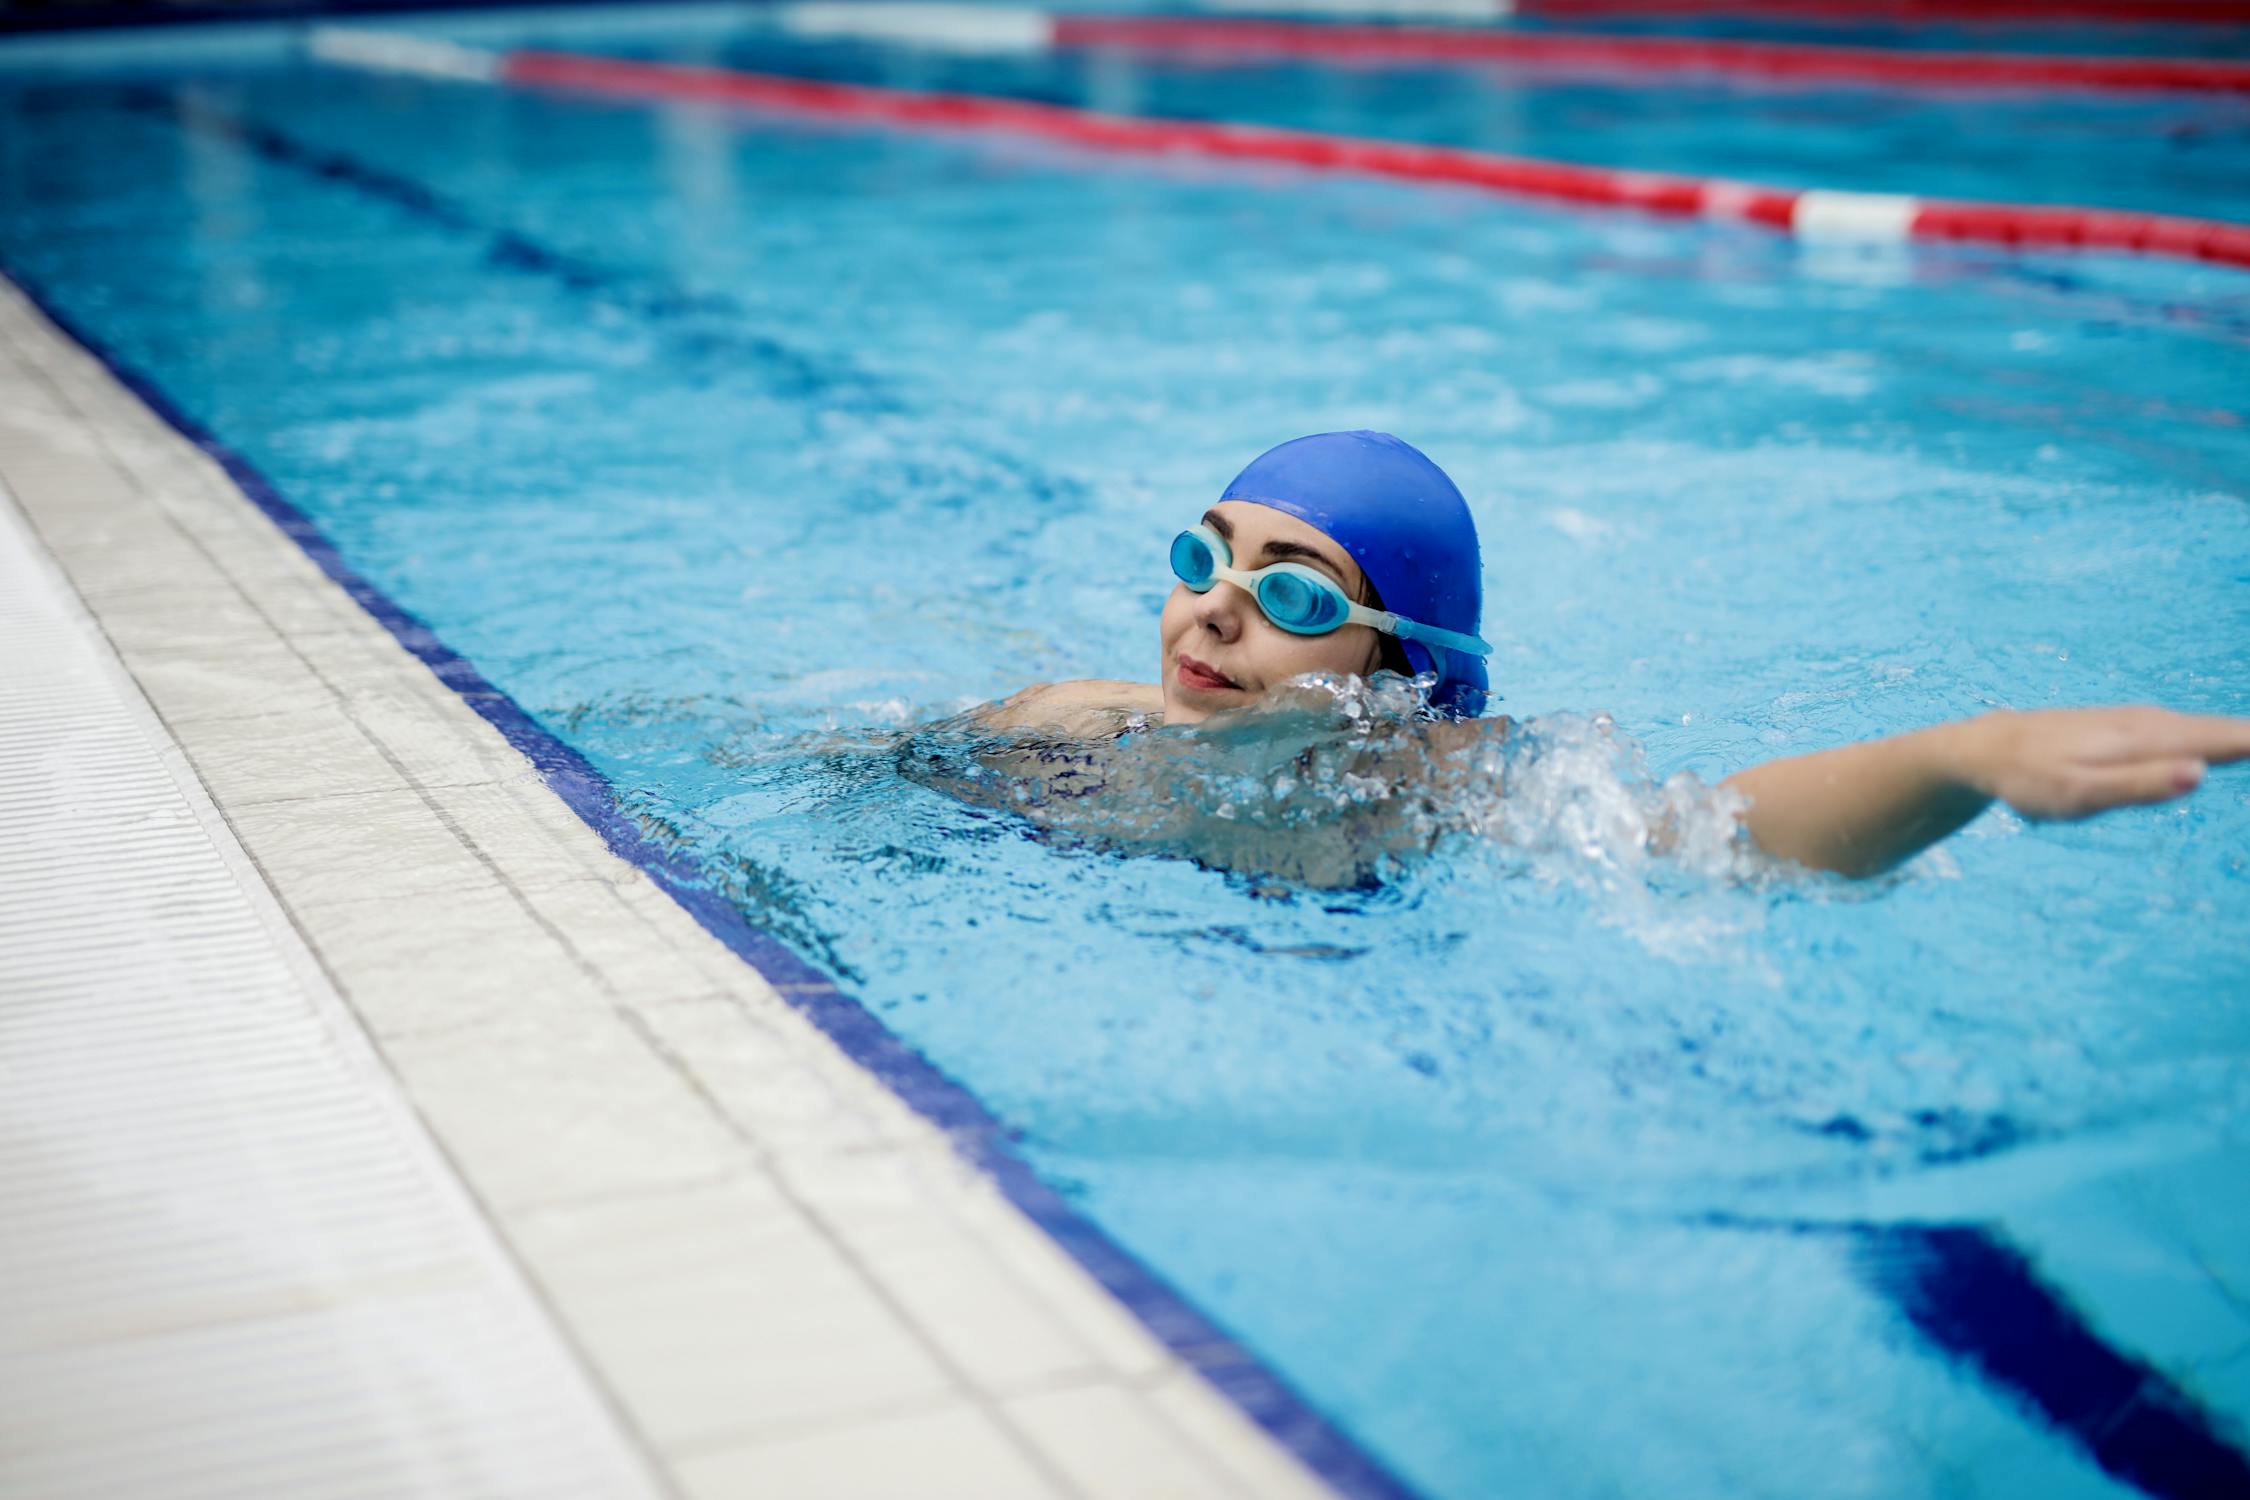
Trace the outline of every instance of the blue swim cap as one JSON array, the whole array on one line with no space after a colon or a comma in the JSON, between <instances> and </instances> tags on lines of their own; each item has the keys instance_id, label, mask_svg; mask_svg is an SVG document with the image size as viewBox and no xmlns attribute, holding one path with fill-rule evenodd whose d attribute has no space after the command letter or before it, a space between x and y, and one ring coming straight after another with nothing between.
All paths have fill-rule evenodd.
<instances>
[{"instance_id":1,"label":"blue swim cap","mask_svg":"<svg viewBox=\"0 0 2250 1500\"><path fill-rule=\"evenodd\" d=\"M1481 563L1475 526L1463 496L1442 470L1418 450L1394 436L1371 430L1305 436L1274 447L1247 466L1227 487L1221 498L1266 505L1314 525L1346 549L1379 592L1385 609L1403 617L1472 636L1478 634L1481 609ZM1483 710L1489 682L1484 661L1472 655L1402 640L1406 656L1417 672L1436 671L1439 679L1432 705L1452 717L1474 717Z\"/></svg>"}]
</instances>

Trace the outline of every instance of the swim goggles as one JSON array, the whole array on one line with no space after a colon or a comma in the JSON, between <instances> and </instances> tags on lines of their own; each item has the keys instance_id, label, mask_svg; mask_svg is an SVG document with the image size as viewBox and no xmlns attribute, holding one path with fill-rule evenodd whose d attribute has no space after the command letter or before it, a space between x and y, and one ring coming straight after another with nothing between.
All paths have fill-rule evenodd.
<instances>
[{"instance_id":1,"label":"swim goggles","mask_svg":"<svg viewBox=\"0 0 2250 1500\"><path fill-rule=\"evenodd\" d=\"M1493 649L1481 638L1413 621L1352 602L1332 578L1302 563L1280 562L1249 573L1234 570L1229 544L1210 527L1199 524L1180 533L1171 544L1170 561L1173 572L1192 592L1205 593L1223 580L1249 592L1269 622L1289 633L1307 636L1325 635L1348 623L1362 624L1393 636L1484 658Z\"/></svg>"}]
</instances>

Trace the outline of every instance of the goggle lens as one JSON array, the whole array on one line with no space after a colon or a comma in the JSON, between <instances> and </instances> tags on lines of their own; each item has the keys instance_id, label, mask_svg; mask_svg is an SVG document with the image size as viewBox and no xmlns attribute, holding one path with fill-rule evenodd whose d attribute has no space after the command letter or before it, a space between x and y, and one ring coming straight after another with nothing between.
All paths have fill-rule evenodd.
<instances>
[{"instance_id":1,"label":"goggle lens","mask_svg":"<svg viewBox=\"0 0 2250 1500\"><path fill-rule=\"evenodd\" d=\"M1300 574L1279 571L1261 578L1257 587L1257 599L1268 619L1283 630L1299 634L1321 634L1333 629L1342 622L1345 611L1342 601L1334 592L1319 586Z\"/></svg>"},{"instance_id":2,"label":"goggle lens","mask_svg":"<svg viewBox=\"0 0 2250 1500\"><path fill-rule=\"evenodd\" d=\"M1171 566L1177 578L1194 592L1206 592L1214 583L1217 560L1209 544L1193 531L1179 533L1171 545L1170 559Z\"/></svg>"}]
</instances>

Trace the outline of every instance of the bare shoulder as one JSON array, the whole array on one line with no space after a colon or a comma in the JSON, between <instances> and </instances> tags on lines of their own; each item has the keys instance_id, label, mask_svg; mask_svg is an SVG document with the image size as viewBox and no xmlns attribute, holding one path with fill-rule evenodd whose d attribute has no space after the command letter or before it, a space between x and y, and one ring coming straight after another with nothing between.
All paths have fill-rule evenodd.
<instances>
[{"instance_id":1,"label":"bare shoulder","mask_svg":"<svg viewBox=\"0 0 2250 1500\"><path fill-rule=\"evenodd\" d=\"M1504 740L1513 732L1514 720L1505 714L1490 718L1439 720L1423 727L1425 741L1433 751L1441 755L1457 753L1471 746L1487 742Z\"/></svg>"},{"instance_id":2,"label":"bare shoulder","mask_svg":"<svg viewBox=\"0 0 2250 1500\"><path fill-rule=\"evenodd\" d=\"M986 705L976 711L979 718L998 729L1055 729L1074 734L1106 734L1115 730L1121 717L1162 712L1162 694L1157 685L1122 681L1092 679L1034 684L998 702Z\"/></svg>"}]
</instances>

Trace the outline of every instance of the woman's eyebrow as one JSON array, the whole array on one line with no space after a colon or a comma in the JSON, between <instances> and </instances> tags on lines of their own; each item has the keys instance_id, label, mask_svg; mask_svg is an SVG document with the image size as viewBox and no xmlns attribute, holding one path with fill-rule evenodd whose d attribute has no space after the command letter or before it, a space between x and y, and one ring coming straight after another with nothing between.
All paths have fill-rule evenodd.
<instances>
[{"instance_id":1,"label":"woman's eyebrow","mask_svg":"<svg viewBox=\"0 0 2250 1500\"><path fill-rule=\"evenodd\" d=\"M1260 555L1269 559L1302 559L1318 564L1341 580L1345 574L1333 559L1313 548L1296 542L1281 540L1272 540L1265 545Z\"/></svg>"},{"instance_id":2,"label":"woman's eyebrow","mask_svg":"<svg viewBox=\"0 0 2250 1500\"><path fill-rule=\"evenodd\" d=\"M1273 540L1266 543L1259 556L1264 560L1302 559L1318 564L1342 582L1347 575L1334 559L1305 544L1282 540ZM1234 539L1234 530L1225 517L1213 509L1202 516L1202 523L1231 543Z\"/></svg>"}]
</instances>

